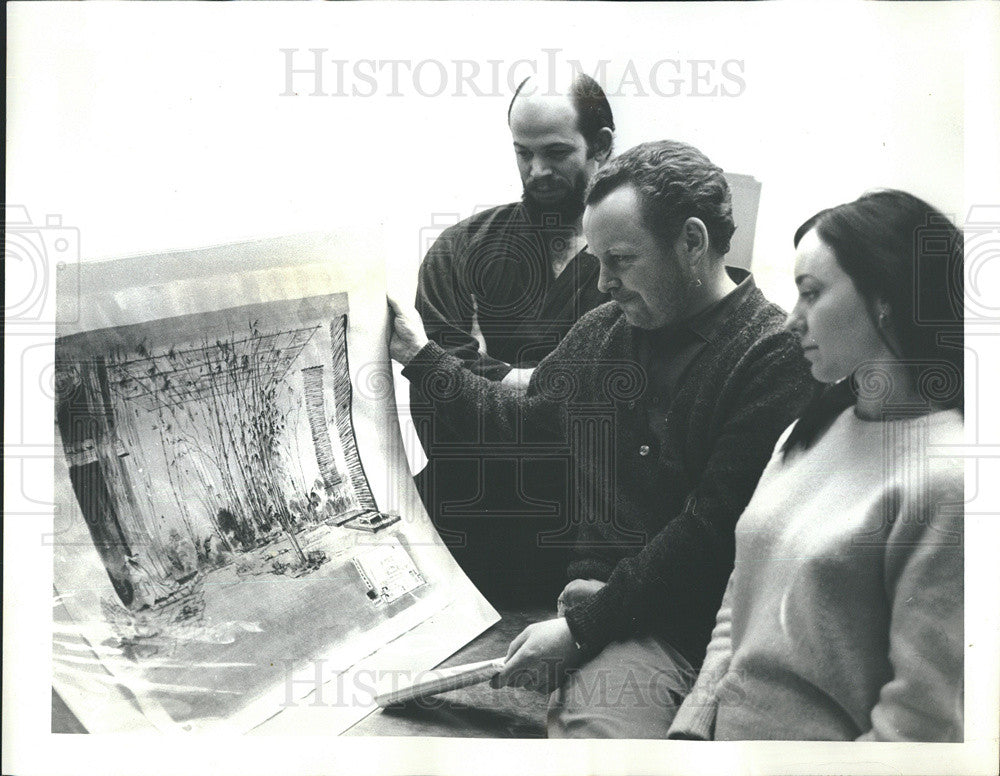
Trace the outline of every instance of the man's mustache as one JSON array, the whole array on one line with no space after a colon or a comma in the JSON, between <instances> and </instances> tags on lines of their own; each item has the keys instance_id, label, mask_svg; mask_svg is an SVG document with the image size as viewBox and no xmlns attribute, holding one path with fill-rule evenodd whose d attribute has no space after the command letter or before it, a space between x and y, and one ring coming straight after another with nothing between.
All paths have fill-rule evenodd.
<instances>
[{"instance_id":1,"label":"man's mustache","mask_svg":"<svg viewBox=\"0 0 1000 776\"><path fill-rule=\"evenodd\" d=\"M570 182L564 178L552 172L547 172L540 175L536 175L529 178L526 184L528 186L540 185L553 186L569 186Z\"/></svg>"}]
</instances>

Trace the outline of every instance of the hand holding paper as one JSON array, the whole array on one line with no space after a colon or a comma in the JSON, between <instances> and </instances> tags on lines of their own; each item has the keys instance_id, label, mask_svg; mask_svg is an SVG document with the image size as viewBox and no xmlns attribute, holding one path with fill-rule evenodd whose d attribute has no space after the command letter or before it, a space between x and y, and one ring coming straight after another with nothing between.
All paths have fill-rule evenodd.
<instances>
[{"instance_id":1,"label":"hand holding paper","mask_svg":"<svg viewBox=\"0 0 1000 776\"><path fill-rule=\"evenodd\" d=\"M392 297L387 297L387 301L390 312L390 323L391 327L389 345L389 351L390 357L405 366L410 362L428 341L420 317L412 306L405 305Z\"/></svg>"},{"instance_id":2,"label":"hand holding paper","mask_svg":"<svg viewBox=\"0 0 1000 776\"><path fill-rule=\"evenodd\" d=\"M496 689L502 686L516 686L549 693L561 684L567 670L578 667L582 661L571 632L565 618L561 617L530 625L516 637L509 647L506 664L490 684Z\"/></svg>"}]
</instances>

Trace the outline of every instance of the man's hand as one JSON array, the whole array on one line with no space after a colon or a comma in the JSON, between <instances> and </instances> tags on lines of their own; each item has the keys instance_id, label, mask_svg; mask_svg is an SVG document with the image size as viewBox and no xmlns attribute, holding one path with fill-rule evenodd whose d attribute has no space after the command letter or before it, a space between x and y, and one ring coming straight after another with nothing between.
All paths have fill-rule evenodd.
<instances>
[{"instance_id":1,"label":"man's hand","mask_svg":"<svg viewBox=\"0 0 1000 776\"><path fill-rule=\"evenodd\" d=\"M504 686L523 687L545 693L553 692L562 681L567 670L578 667L582 662L570 630L564 617L530 625L515 638L508 649L506 664L500 673L491 680L491 685L494 689Z\"/></svg>"},{"instance_id":2,"label":"man's hand","mask_svg":"<svg viewBox=\"0 0 1000 776\"><path fill-rule=\"evenodd\" d=\"M512 387L520 393L526 393L530 379L534 369L532 368L512 368L509 373L502 378L501 384Z\"/></svg>"},{"instance_id":3,"label":"man's hand","mask_svg":"<svg viewBox=\"0 0 1000 776\"><path fill-rule=\"evenodd\" d=\"M557 602L557 614L563 617L567 609L590 597L604 587L607 583L592 579L575 579L568 583L559 596Z\"/></svg>"},{"instance_id":4,"label":"man's hand","mask_svg":"<svg viewBox=\"0 0 1000 776\"><path fill-rule=\"evenodd\" d=\"M389 353L391 358L406 366L429 341L426 335L421 321L415 309L404 305L390 297L386 297L391 314L391 328L389 343Z\"/></svg>"}]
</instances>

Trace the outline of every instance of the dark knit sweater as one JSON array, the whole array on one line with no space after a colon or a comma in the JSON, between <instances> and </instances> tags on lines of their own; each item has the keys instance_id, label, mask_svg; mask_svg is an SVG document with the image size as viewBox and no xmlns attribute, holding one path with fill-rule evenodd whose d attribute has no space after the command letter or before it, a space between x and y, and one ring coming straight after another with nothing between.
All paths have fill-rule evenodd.
<instances>
[{"instance_id":1,"label":"dark knit sweater","mask_svg":"<svg viewBox=\"0 0 1000 776\"><path fill-rule=\"evenodd\" d=\"M563 441L573 458L572 524L557 534L538 537L543 544L572 543L569 578L592 578L608 582L600 592L565 612L573 636L585 649L597 651L612 641L650 632L664 637L694 665L700 665L733 562L735 523L751 495L779 435L799 413L813 385L796 338L781 329L785 314L753 287L689 366L676 387L660 438L653 438L640 403L647 383L636 349L637 334L615 303L604 304L580 319L555 351L538 365L525 396L472 374L432 342L422 349L402 373L417 383L451 425L478 431L497 444Z\"/></svg>"},{"instance_id":2,"label":"dark knit sweater","mask_svg":"<svg viewBox=\"0 0 1000 776\"><path fill-rule=\"evenodd\" d=\"M446 229L431 247L420 266L415 304L429 338L463 361L474 373L500 381L512 367L533 367L552 350L583 314L608 300L608 296L597 290L598 260L585 250L578 253L558 277L552 277L551 260L552 245L571 242L574 230L557 222L547 227L534 222L523 204L517 202L485 210ZM473 317L479 325L488 352L482 352L473 334Z\"/></svg>"}]
</instances>

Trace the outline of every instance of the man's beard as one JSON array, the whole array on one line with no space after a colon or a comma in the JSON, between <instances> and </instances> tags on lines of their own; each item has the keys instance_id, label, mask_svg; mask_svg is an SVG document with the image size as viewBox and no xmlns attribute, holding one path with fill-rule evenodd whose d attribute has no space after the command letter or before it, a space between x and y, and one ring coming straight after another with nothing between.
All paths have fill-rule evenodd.
<instances>
[{"instance_id":1,"label":"man's beard","mask_svg":"<svg viewBox=\"0 0 1000 776\"><path fill-rule=\"evenodd\" d=\"M522 192L522 202L531 222L540 225L565 226L575 225L585 210L584 196L590 179L582 169L573 182L572 186L561 199L549 202L540 202L535 200L526 187ZM557 218L556 222L552 223L546 216Z\"/></svg>"}]
</instances>

